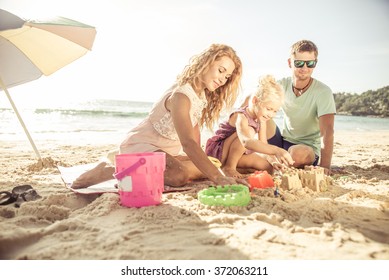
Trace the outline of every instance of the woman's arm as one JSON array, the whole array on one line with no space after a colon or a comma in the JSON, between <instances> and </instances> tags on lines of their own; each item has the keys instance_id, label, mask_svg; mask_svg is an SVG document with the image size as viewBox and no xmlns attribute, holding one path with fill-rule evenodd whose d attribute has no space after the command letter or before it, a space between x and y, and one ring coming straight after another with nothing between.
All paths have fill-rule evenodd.
<instances>
[{"instance_id":1,"label":"woman's arm","mask_svg":"<svg viewBox=\"0 0 389 280\"><path fill-rule=\"evenodd\" d=\"M201 146L201 135L199 126L198 124L194 126L193 130L195 139L199 146Z\"/></svg>"},{"instance_id":2,"label":"woman's arm","mask_svg":"<svg viewBox=\"0 0 389 280\"><path fill-rule=\"evenodd\" d=\"M183 150L196 167L207 177L214 182L222 185L233 184L237 182L231 178L225 177L211 162L200 146L199 137L195 131L200 131L197 129L193 129L189 113L191 104L189 98L184 94L176 92L168 100L166 107L170 111L176 131L180 140Z\"/></svg>"}]
</instances>

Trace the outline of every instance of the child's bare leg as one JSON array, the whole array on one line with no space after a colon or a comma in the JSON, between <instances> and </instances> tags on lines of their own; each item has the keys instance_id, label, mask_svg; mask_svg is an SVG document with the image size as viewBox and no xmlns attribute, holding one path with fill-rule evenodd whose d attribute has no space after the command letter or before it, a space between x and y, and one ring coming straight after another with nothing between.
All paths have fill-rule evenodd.
<instances>
[{"instance_id":1,"label":"child's bare leg","mask_svg":"<svg viewBox=\"0 0 389 280\"><path fill-rule=\"evenodd\" d=\"M252 154L244 155L242 156L238 163L238 167L241 168L248 169L261 170L265 170L269 172L269 174L272 174L273 170L272 166L264 157L257 153L250 153Z\"/></svg>"},{"instance_id":2,"label":"child's bare leg","mask_svg":"<svg viewBox=\"0 0 389 280\"><path fill-rule=\"evenodd\" d=\"M105 162L100 162L97 166L90 170L82 174L72 183L71 188L76 189L85 188L114 178L113 175L115 171L114 167L109 165Z\"/></svg>"},{"instance_id":3,"label":"child's bare leg","mask_svg":"<svg viewBox=\"0 0 389 280\"><path fill-rule=\"evenodd\" d=\"M224 163L222 169L225 175L227 176L239 178L243 178L243 175L237 171L237 165L245 150L245 149L238 138L236 133L235 133L230 136L230 137L226 139L224 143L223 148L222 162Z\"/></svg>"}]
</instances>

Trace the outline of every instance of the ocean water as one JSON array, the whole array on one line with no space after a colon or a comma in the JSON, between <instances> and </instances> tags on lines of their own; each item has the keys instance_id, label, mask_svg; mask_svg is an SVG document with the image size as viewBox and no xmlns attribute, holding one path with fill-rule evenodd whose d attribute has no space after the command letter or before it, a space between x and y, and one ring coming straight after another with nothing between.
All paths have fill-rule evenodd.
<instances>
[{"instance_id":1,"label":"ocean water","mask_svg":"<svg viewBox=\"0 0 389 280\"><path fill-rule=\"evenodd\" d=\"M44 140L61 141L65 142L70 141L74 142L79 141L81 145L87 143L94 144L100 142L116 144L120 142L125 136L128 131L146 117L152 106L152 103L148 102L120 101L116 100L98 100L62 103L55 105L38 105L24 106L19 111L34 141ZM335 130L378 131L382 130L389 131L389 119L336 115ZM28 140L11 106L2 102L0 105L0 141L9 141ZM276 123L281 125L282 118L279 113L275 118ZM210 131L203 131L205 137L210 135ZM226 117L222 115L222 119Z\"/></svg>"}]
</instances>

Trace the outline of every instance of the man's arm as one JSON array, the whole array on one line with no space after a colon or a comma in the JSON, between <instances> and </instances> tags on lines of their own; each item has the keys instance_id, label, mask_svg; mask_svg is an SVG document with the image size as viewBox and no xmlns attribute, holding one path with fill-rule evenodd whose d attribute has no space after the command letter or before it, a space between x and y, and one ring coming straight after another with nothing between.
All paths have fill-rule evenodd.
<instances>
[{"instance_id":1,"label":"man's arm","mask_svg":"<svg viewBox=\"0 0 389 280\"><path fill-rule=\"evenodd\" d=\"M334 123L335 115L333 114L327 114L320 117L319 118L320 133L322 138L322 142L320 159L320 163L319 165L324 168L325 168L325 171L326 175L330 175L331 163L333 151L334 137Z\"/></svg>"}]
</instances>

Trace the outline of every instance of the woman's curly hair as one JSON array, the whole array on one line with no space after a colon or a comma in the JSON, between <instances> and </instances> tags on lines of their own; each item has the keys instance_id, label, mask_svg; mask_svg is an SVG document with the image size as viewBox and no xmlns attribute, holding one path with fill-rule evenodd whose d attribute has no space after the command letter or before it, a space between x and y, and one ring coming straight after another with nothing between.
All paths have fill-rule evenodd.
<instances>
[{"instance_id":1,"label":"woman's curly hair","mask_svg":"<svg viewBox=\"0 0 389 280\"><path fill-rule=\"evenodd\" d=\"M189 65L186 66L181 74L177 78L178 85L181 86L188 83L195 87L199 87L201 84L200 76L208 70L212 64L214 62L224 57L228 57L235 63L235 68L225 84L216 89L215 91L211 92L207 89L205 89L205 94L207 101L207 107L203 110L199 126L203 127L204 123L208 129L212 130L215 122L219 119L222 109L230 109L235 103L240 87L240 82L242 74L242 64L240 59L232 48L226 45L220 44L213 44L201 53L192 57L189 62Z\"/></svg>"}]
</instances>

